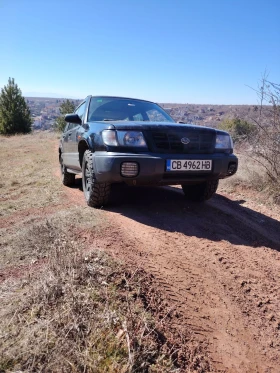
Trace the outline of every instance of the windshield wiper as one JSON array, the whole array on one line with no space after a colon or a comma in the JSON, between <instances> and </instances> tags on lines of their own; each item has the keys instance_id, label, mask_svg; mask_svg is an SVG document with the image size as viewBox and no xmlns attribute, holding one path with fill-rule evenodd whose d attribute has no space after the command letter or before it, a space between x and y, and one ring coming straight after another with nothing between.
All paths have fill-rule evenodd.
<instances>
[{"instance_id":1,"label":"windshield wiper","mask_svg":"<svg viewBox=\"0 0 280 373\"><path fill-rule=\"evenodd\" d=\"M122 121L124 120L119 120L107 118L106 118L101 121L112 121L117 122Z\"/></svg>"}]
</instances>

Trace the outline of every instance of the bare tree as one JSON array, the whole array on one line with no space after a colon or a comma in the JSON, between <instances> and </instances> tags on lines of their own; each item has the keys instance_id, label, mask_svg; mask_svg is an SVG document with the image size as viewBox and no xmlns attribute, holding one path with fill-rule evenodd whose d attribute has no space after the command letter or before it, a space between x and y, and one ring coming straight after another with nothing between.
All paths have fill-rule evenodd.
<instances>
[{"instance_id":1,"label":"bare tree","mask_svg":"<svg viewBox=\"0 0 280 373\"><path fill-rule=\"evenodd\" d=\"M268 75L265 73L261 80L259 87L256 90L259 100L259 114L257 119L252 119L256 126L256 132L250 141L251 145L252 155L255 160L265 168L268 178L280 192L280 121L280 85L272 82L268 80Z\"/></svg>"}]
</instances>

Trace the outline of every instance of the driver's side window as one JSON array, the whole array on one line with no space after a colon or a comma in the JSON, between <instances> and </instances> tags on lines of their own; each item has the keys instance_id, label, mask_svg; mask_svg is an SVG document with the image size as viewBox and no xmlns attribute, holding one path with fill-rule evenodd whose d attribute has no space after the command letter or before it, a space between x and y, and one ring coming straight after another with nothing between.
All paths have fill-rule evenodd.
<instances>
[{"instance_id":1,"label":"driver's side window","mask_svg":"<svg viewBox=\"0 0 280 373\"><path fill-rule=\"evenodd\" d=\"M74 123L70 123L68 129L69 130L70 130L76 127L78 125Z\"/></svg>"},{"instance_id":2,"label":"driver's side window","mask_svg":"<svg viewBox=\"0 0 280 373\"><path fill-rule=\"evenodd\" d=\"M84 117L85 111L86 103L84 102L76 109L75 114L76 114L81 118L82 122Z\"/></svg>"},{"instance_id":3,"label":"driver's side window","mask_svg":"<svg viewBox=\"0 0 280 373\"><path fill-rule=\"evenodd\" d=\"M64 132L66 132L73 129L76 125L77 124L71 123L67 123L67 125L65 127Z\"/></svg>"}]
</instances>

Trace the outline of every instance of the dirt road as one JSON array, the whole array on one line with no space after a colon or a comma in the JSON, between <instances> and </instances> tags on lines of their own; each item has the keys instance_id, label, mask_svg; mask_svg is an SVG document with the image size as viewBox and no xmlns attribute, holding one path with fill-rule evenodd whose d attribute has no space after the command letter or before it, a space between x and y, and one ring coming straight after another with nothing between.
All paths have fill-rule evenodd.
<instances>
[{"instance_id":1,"label":"dirt road","mask_svg":"<svg viewBox=\"0 0 280 373\"><path fill-rule=\"evenodd\" d=\"M99 212L110 221L110 229L101 230L98 237L91 237L87 232L87 239L99 247L126 261L143 268L154 275L159 284L159 291L163 292L170 303L181 315L180 324L188 325L198 343L205 343L215 372L245 373L250 372L280 372L280 231L279 214L255 203L242 200L237 201L225 195L219 194L205 204L198 205L186 201L180 189L175 187L155 188L117 188L113 191L113 204L109 207ZM83 193L77 188L70 191L71 198L82 203ZM254 208L244 207L251 204Z\"/></svg>"},{"instance_id":2,"label":"dirt road","mask_svg":"<svg viewBox=\"0 0 280 373\"><path fill-rule=\"evenodd\" d=\"M76 207L85 212L84 225L76 225L77 242L81 241L89 248L99 248L153 275L159 291L173 310L177 310L178 318L174 317L172 322L178 331L187 326L192 343L203 347L200 351L209 356L213 372L240 373L280 373L280 210L261 202L254 192L243 191L233 194L227 194L227 188L220 188L217 195L204 204L195 204L186 201L180 188L171 187L157 188L114 188L111 205L97 211L86 206L81 188L81 180L77 178L75 188L66 188L61 185L57 163L57 139L49 138L49 148L41 145L46 140L38 135L34 156L34 140L32 136L24 137L25 155L19 154L13 165L13 173L3 168L3 179L6 183L2 190L5 195L1 200L2 214L0 222L4 235L1 254L2 266L0 276L2 283L9 278L20 277L28 270L37 270L43 261L44 253L36 246L37 240L32 247L32 230L35 222L47 220L59 212L63 218L62 225L72 224L67 217L67 211ZM5 151L2 155L11 160L14 153L9 139L4 139ZM20 244L29 231L31 235L24 245ZM17 136L18 148L22 148L21 138ZM20 184L17 176L25 171ZM53 154L48 150L53 145Z\"/></svg>"}]
</instances>

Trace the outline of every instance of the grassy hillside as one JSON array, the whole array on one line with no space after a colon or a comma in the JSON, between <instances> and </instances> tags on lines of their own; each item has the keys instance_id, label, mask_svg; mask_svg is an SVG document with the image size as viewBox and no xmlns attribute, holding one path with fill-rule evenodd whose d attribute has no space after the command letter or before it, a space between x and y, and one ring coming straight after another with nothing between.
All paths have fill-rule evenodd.
<instances>
[{"instance_id":1,"label":"grassy hillside","mask_svg":"<svg viewBox=\"0 0 280 373\"><path fill-rule=\"evenodd\" d=\"M101 210L91 209L84 204L83 199L76 200L71 192L80 188L79 181L73 190L63 187L60 182L57 155L58 138L56 134L46 132L7 138L1 136L1 168L0 255L0 295L1 299L0 314L0 372L101 372L182 372L187 370L205 372L210 369L206 355L199 346L193 345L187 328L182 335L173 328L173 320L180 316L170 309L166 300L162 299L156 290L156 284L153 278L139 268L124 267L122 263L98 250L97 243L103 231L111 229ZM92 240L84 241L88 231Z\"/></svg>"}]
</instances>

